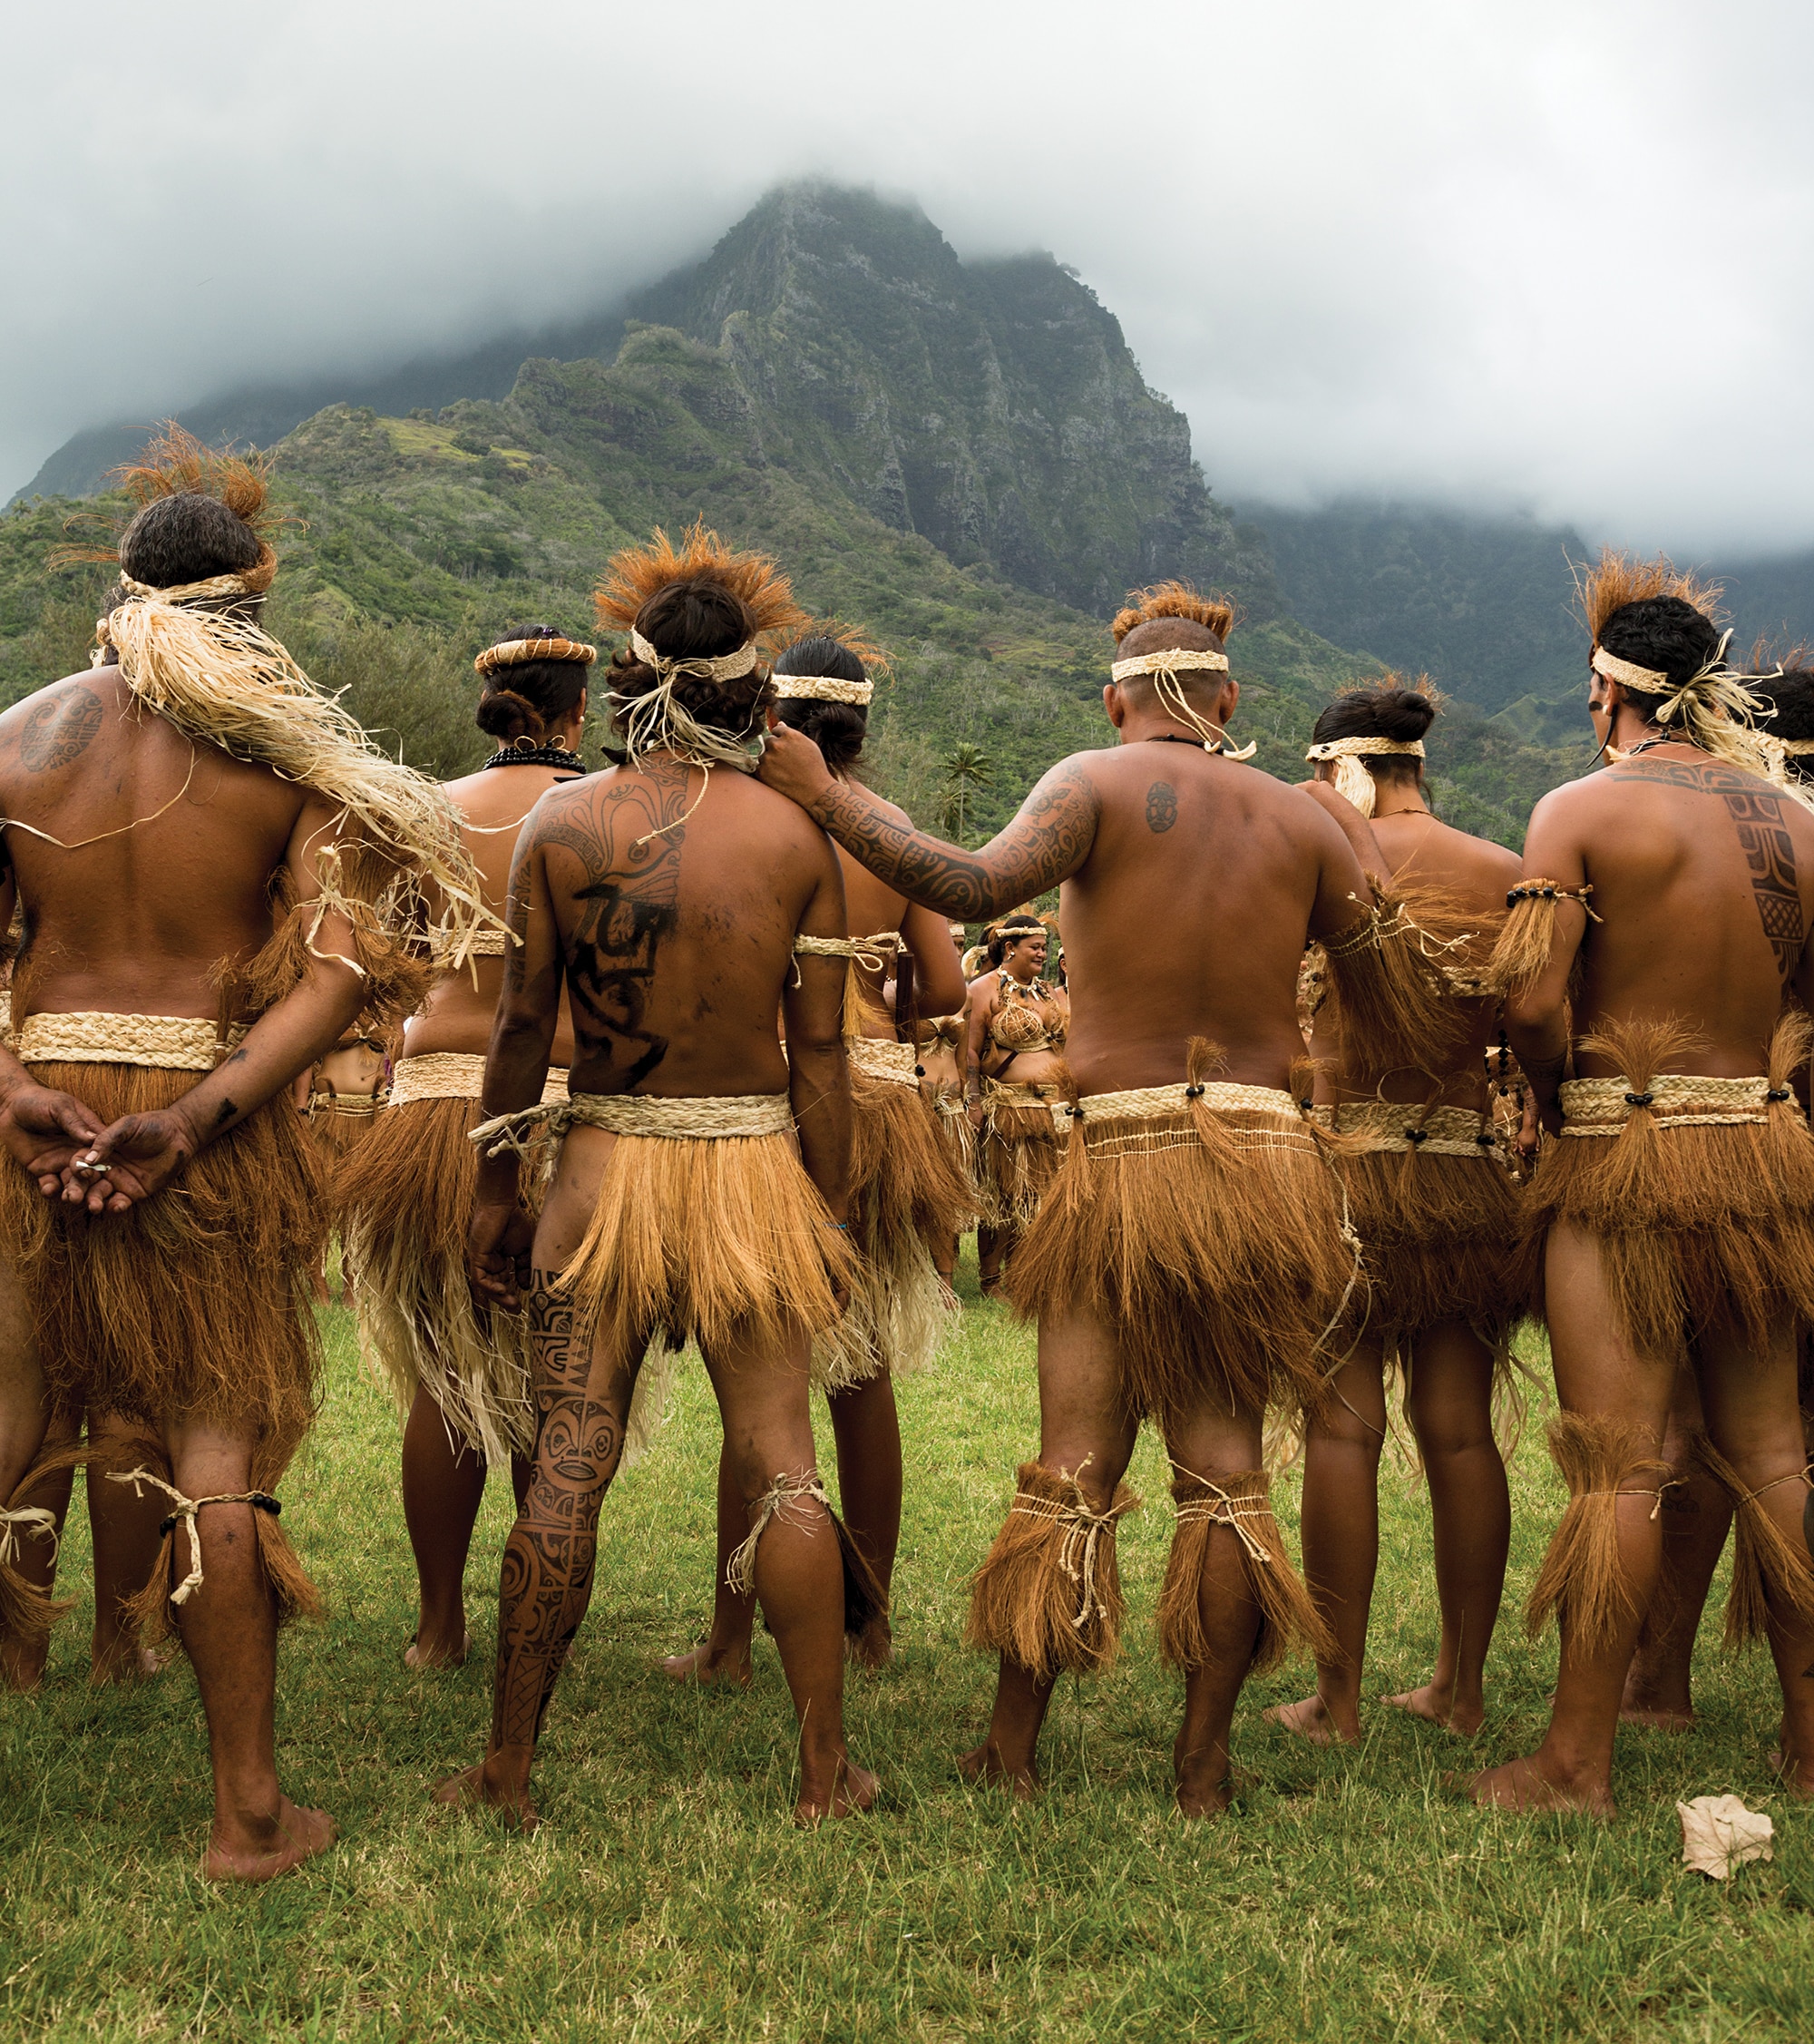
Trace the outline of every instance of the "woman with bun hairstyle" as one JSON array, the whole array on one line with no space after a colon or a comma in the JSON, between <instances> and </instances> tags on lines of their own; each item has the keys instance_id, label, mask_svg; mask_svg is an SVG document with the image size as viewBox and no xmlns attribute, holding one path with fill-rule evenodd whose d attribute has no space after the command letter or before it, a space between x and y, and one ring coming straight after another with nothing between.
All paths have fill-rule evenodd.
<instances>
[{"instance_id":1,"label":"woman with bun hairstyle","mask_svg":"<svg viewBox=\"0 0 1814 2044\"><path fill-rule=\"evenodd\" d=\"M910 905L839 849L848 934L843 939L796 938L796 949L846 959L844 1030L852 1099L849 1233L859 1271L840 1325L813 1343L812 1376L827 1396L836 1450L844 1526L888 1592L899 1538L903 1478L893 1380L927 1367L949 1324L951 1296L940 1279L938 1260L970 1218L971 1198L922 1093L915 1019L922 1009L961 1010L966 990L945 918ZM814 741L833 774L848 781L860 774L874 671L884 657L858 632L832 622L790 644L774 666L775 719ZM662 1664L674 1678L750 1680L755 1599L730 1589L727 1563L747 1533L747 1509L725 1461L719 1475L719 1544L712 1628L703 1644ZM850 1644L859 1664L880 1668L892 1658L892 1635L886 1606Z\"/></svg>"},{"instance_id":2,"label":"woman with bun hairstyle","mask_svg":"<svg viewBox=\"0 0 1814 2044\"><path fill-rule=\"evenodd\" d=\"M985 934L987 969L970 986L966 1086L972 1124L977 1132L982 1226L979 1232L980 1286L986 1296L999 1288L1014 1244L1032 1220L1062 1153L1049 1103L1059 1100L1062 1052L1068 1024L1068 999L1042 978L1049 943L1046 924L1032 912L1020 909L990 925Z\"/></svg>"},{"instance_id":3,"label":"woman with bun hairstyle","mask_svg":"<svg viewBox=\"0 0 1814 2044\"><path fill-rule=\"evenodd\" d=\"M483 1070L503 973L503 930L481 933L465 964L442 973L406 1029L389 1097L366 1139L342 1161L334 1188L364 1352L389 1381L405 1415L401 1489L420 1581L420 1617L405 1661L414 1668L461 1665L470 1645L462 1598L464 1565L490 1467L508 1462L521 1499L536 1433L523 1320L497 1311L475 1313L466 1278L466 1240L479 1161L467 1134L480 1120ZM475 659L482 687L474 720L498 745L480 770L446 784L491 908L502 916L517 830L543 792L586 771L578 753L595 649L543 623L511 630ZM549 1081L550 1097L563 1098L573 1039L564 995Z\"/></svg>"},{"instance_id":4,"label":"woman with bun hairstyle","mask_svg":"<svg viewBox=\"0 0 1814 2044\"><path fill-rule=\"evenodd\" d=\"M1498 1029L1498 1004L1479 981L1507 914L1506 897L1523 870L1516 854L1442 823L1431 813L1423 779L1424 739L1440 703L1424 677L1412 686L1391 675L1339 695L1317 719L1308 757L1321 780L1367 817L1389 870L1389 885L1439 954L1467 1026L1439 1056L1417 1042L1368 1041L1342 1029L1338 1002L1321 1002L1315 952L1308 972L1320 1119L1349 1140L1340 1165L1365 1268L1326 1354L1345 1358L1307 1420L1302 1525L1305 1578L1341 1653L1319 1663L1316 1693L1269 1714L1314 1742L1358 1740L1361 1669L1378 1550L1377 1473L1386 1432L1385 1371L1396 1364L1431 1497L1442 1636L1431 1680L1389 1701L1460 1733L1481 1725L1483 1667L1500 1604L1511 1525L1507 1478L1492 1424L1495 1385L1508 1384L1510 1334L1529 1288L1520 1256L1517 1195L1508 1167L1516 1123Z\"/></svg>"}]
</instances>

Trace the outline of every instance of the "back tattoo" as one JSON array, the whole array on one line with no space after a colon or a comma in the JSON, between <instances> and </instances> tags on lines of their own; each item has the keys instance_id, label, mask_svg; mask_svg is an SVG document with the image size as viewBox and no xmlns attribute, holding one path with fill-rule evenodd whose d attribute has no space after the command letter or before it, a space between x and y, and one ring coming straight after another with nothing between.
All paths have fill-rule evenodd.
<instances>
[{"instance_id":1,"label":"back tattoo","mask_svg":"<svg viewBox=\"0 0 1814 2044\"><path fill-rule=\"evenodd\" d=\"M1721 796L1735 825L1750 871L1754 895L1765 934L1775 954L1781 976L1787 981L1799 963L1808 932L1798 885L1794 842L1783 817L1786 798L1750 774L1724 765L1641 758L1620 763L1620 773Z\"/></svg>"},{"instance_id":2,"label":"back tattoo","mask_svg":"<svg viewBox=\"0 0 1814 2044\"><path fill-rule=\"evenodd\" d=\"M584 877L572 893L580 907L566 972L569 994L581 1034L604 1043L615 1078L625 1090L634 1088L663 1061L668 1040L644 1026L660 941L676 926L688 798L687 774L678 768L643 768L640 776L588 789L590 800L546 820L537 831L543 848L560 846L579 859Z\"/></svg>"}]
</instances>

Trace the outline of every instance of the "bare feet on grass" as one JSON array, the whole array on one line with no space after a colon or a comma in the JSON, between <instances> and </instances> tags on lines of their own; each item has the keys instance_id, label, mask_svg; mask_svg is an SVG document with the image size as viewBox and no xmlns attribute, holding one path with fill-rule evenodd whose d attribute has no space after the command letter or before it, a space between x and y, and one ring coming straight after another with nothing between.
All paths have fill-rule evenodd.
<instances>
[{"instance_id":1,"label":"bare feet on grass","mask_svg":"<svg viewBox=\"0 0 1814 2044\"><path fill-rule=\"evenodd\" d=\"M884 1615L872 1619L861 1633L847 1638L847 1656L854 1665L869 1672L877 1672L892 1665L896 1658L890 1623Z\"/></svg>"},{"instance_id":2,"label":"bare feet on grass","mask_svg":"<svg viewBox=\"0 0 1814 2044\"><path fill-rule=\"evenodd\" d=\"M468 1811L483 1807L497 1810L511 1826L531 1835L540 1827L540 1817L529 1792L529 1775L532 1754L504 1749L474 1766L444 1779L432 1792L432 1801L444 1807Z\"/></svg>"},{"instance_id":3,"label":"bare feet on grass","mask_svg":"<svg viewBox=\"0 0 1814 2044\"><path fill-rule=\"evenodd\" d=\"M1009 1763L992 1742L987 1742L956 1757L960 1776L973 1785L998 1785L1005 1788L1018 1800L1029 1803L1037 1799L1042 1787L1036 1765L1030 1760L1018 1765Z\"/></svg>"},{"instance_id":4,"label":"bare feet on grass","mask_svg":"<svg viewBox=\"0 0 1814 2044\"><path fill-rule=\"evenodd\" d=\"M472 1647L472 1634L464 1630L458 1647L432 1639L424 1640L419 1633L405 1652L403 1659L405 1667L419 1671L457 1668L463 1666Z\"/></svg>"},{"instance_id":5,"label":"bare feet on grass","mask_svg":"<svg viewBox=\"0 0 1814 2044\"><path fill-rule=\"evenodd\" d=\"M1457 1777L1457 1784L1480 1806L1525 1812L1540 1811L1578 1812L1609 1819L1616 1814L1609 1788L1603 1783L1587 1776L1556 1778L1543 1769L1536 1756L1521 1758L1474 1775Z\"/></svg>"},{"instance_id":6,"label":"bare feet on grass","mask_svg":"<svg viewBox=\"0 0 1814 2044\"><path fill-rule=\"evenodd\" d=\"M879 1781L874 1774L851 1761L847 1755L840 1755L834 1761L803 1765L802 1788L794 1813L795 1824L805 1828L815 1827L828 1817L834 1819L869 1811L879 1795Z\"/></svg>"},{"instance_id":7,"label":"bare feet on grass","mask_svg":"<svg viewBox=\"0 0 1814 2044\"><path fill-rule=\"evenodd\" d=\"M1673 1732L1687 1731L1694 1726L1696 1719L1686 1681L1653 1686L1639 1681L1635 1667L1624 1687L1620 1713L1621 1722L1634 1726Z\"/></svg>"},{"instance_id":8,"label":"bare feet on grass","mask_svg":"<svg viewBox=\"0 0 1814 2044\"><path fill-rule=\"evenodd\" d=\"M92 1656L91 1682L95 1685L129 1686L154 1678L163 1673L170 1657L153 1648L130 1640L123 1640L106 1649L96 1649Z\"/></svg>"},{"instance_id":9,"label":"bare feet on grass","mask_svg":"<svg viewBox=\"0 0 1814 2044\"><path fill-rule=\"evenodd\" d=\"M1327 1746L1338 1742L1348 1745L1359 1745L1361 1736L1358 1712L1351 1705L1344 1710L1332 1709L1319 1693L1295 1703L1270 1707L1263 1713L1263 1717L1314 1745Z\"/></svg>"},{"instance_id":10,"label":"bare feet on grass","mask_svg":"<svg viewBox=\"0 0 1814 2044\"><path fill-rule=\"evenodd\" d=\"M1792 1754L1787 1754L1780 1735L1780 1743L1771 1748L1769 1757L1770 1769L1789 1794L1799 1799L1814 1798L1814 1755L1805 1757Z\"/></svg>"},{"instance_id":11,"label":"bare feet on grass","mask_svg":"<svg viewBox=\"0 0 1814 2044\"><path fill-rule=\"evenodd\" d=\"M677 1682L695 1682L704 1685L723 1684L747 1690L753 1680L753 1662L747 1640L731 1648L717 1648L709 1638L690 1651L664 1658L659 1664L662 1672Z\"/></svg>"},{"instance_id":12,"label":"bare feet on grass","mask_svg":"<svg viewBox=\"0 0 1814 2044\"><path fill-rule=\"evenodd\" d=\"M329 1848L338 1834L334 1820L323 1810L300 1808L280 1795L276 1814L270 1818L236 1817L230 1823L217 1814L201 1867L203 1878L212 1881L265 1882L278 1877Z\"/></svg>"},{"instance_id":13,"label":"bare feet on grass","mask_svg":"<svg viewBox=\"0 0 1814 2044\"><path fill-rule=\"evenodd\" d=\"M1390 1696L1383 1700L1389 1705L1464 1736L1477 1733L1484 1721L1484 1706L1479 1700L1456 1701L1451 1691L1443 1690L1432 1683L1409 1691Z\"/></svg>"},{"instance_id":14,"label":"bare feet on grass","mask_svg":"<svg viewBox=\"0 0 1814 2044\"><path fill-rule=\"evenodd\" d=\"M1181 1814L1187 1818L1210 1818L1224 1814L1233 1802L1236 1786L1233 1775L1224 1768L1219 1772L1214 1765L1179 1761L1176 1765L1175 1802Z\"/></svg>"}]
</instances>

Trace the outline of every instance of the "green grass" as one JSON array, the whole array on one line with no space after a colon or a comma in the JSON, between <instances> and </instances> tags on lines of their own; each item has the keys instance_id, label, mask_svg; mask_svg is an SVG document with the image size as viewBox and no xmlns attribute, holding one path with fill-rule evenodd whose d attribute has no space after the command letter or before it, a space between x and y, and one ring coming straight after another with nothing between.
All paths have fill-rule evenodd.
<instances>
[{"instance_id":1,"label":"green grass","mask_svg":"<svg viewBox=\"0 0 1814 2044\"><path fill-rule=\"evenodd\" d=\"M302 1873L259 1892L212 1891L194 1873L210 1812L205 1741L186 1666L132 1693L94 1692L86 1683L85 1600L63 1626L41 1696L0 1698L0 2035L37 2038L901 2039L1716 2039L1814 2034L1814 1820L1772 1792L1762 1759L1776 1718L1767 1663L1703 1654L1696 1733L1621 1735L1617 1824L1482 1814L1444 1795L1443 1771L1510 1755L1539 1734L1555 1656L1505 1624L1491 1663L1488 1731L1470 1746L1370 1704L1363 1749L1322 1755L1260 1721L1263 1706L1302 1693L1302 1666L1251 1686L1237 1718L1237 1758L1252 1777L1229 1821L1189 1826L1170 1807L1168 1755L1180 1700L1149 1633L1169 1528L1157 1446L1144 1437L1132 1477L1149 1505L1123 1530L1131 1621L1122 1666L1099 1684L1061 1686L1043 1752L1049 1791L1032 1809L960 1785L951 1761L984 1723L990 1670L960 1647L964 1579L1000 1522L1015 1463L1037 1441L1031 1340L1000 1307L972 1306L939 1373L902 1387L910 1488L897 1591L905 1666L850 1687L851 1740L885 1785L876 1813L806 1836L790 1827L793 1734L773 1643L758 1634L756 1687L746 1697L675 1690L651 1664L700 1632L710 1599L714 1413L696 1365L658 1450L607 1501L594 1606L551 1715L538 1776L545 1829L525 1841L485 1820L433 1819L426 1794L439 1775L478 1756L485 1732L503 1487L486 1502L468 1582L476 1651L461 1673L420 1679L400 1664L414 1615L413 1574L396 1494L396 1422L354 1360L346 1315L328 1315L335 1389L317 1436L285 1484L286 1517L332 1606L327 1625L288 1636L279 1671L279 1763L291 1793L335 1811L341 1844ZM1390 1470L1384 1483L1385 1554L1366 1687L1369 1700L1423 1677L1437 1630L1423 1493ZM1777 1818L1778 1858L1716 1886L1680 1869L1675 1797L1730 1790ZM1543 1456L1528 1445L1517 1462L1511 1601L1529 1585L1558 1497ZM85 1599L89 1561L79 1505L65 1550L64 1587Z\"/></svg>"}]
</instances>

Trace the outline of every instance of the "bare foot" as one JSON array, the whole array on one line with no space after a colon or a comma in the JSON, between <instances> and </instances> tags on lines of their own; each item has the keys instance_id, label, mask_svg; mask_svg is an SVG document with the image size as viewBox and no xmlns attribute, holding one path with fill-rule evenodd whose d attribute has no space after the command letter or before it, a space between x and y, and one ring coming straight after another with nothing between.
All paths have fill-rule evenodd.
<instances>
[{"instance_id":1,"label":"bare foot","mask_svg":"<svg viewBox=\"0 0 1814 2044\"><path fill-rule=\"evenodd\" d=\"M1556 1782L1541 1770L1536 1757L1525 1757L1468 1777L1458 1777L1458 1783L1478 1805L1519 1811L1576 1811L1609 1819L1616 1813L1608 1786L1594 1781Z\"/></svg>"},{"instance_id":2,"label":"bare foot","mask_svg":"<svg viewBox=\"0 0 1814 2044\"><path fill-rule=\"evenodd\" d=\"M689 1652L664 1658L659 1664L663 1672L677 1682L695 1681L704 1685L725 1683L747 1690L753 1680L753 1662L748 1640L729 1648L716 1648L708 1638Z\"/></svg>"},{"instance_id":3,"label":"bare foot","mask_svg":"<svg viewBox=\"0 0 1814 2044\"><path fill-rule=\"evenodd\" d=\"M1770 1769L1790 1794L1800 1799L1814 1797L1814 1759L1785 1755L1783 1746L1780 1744L1771 1749L1770 1756Z\"/></svg>"},{"instance_id":4,"label":"bare foot","mask_svg":"<svg viewBox=\"0 0 1814 2044\"><path fill-rule=\"evenodd\" d=\"M879 1780L873 1773L857 1765L844 1754L830 1772L830 1792L827 1795L823 1781L814 1784L810 1774L803 1774L803 1786L793 1814L796 1824L804 1828L814 1828L827 1818L836 1819L871 1810L879 1795Z\"/></svg>"},{"instance_id":5,"label":"bare foot","mask_svg":"<svg viewBox=\"0 0 1814 2044\"><path fill-rule=\"evenodd\" d=\"M92 1658L91 1682L96 1685L132 1685L154 1678L163 1672L171 1656L135 1642L122 1642L107 1649L97 1649Z\"/></svg>"},{"instance_id":6,"label":"bare foot","mask_svg":"<svg viewBox=\"0 0 1814 2044\"><path fill-rule=\"evenodd\" d=\"M48 1655L48 1640L28 1644L14 1641L0 1644L0 1690L25 1694L34 1693L40 1688Z\"/></svg>"},{"instance_id":7,"label":"bare foot","mask_svg":"<svg viewBox=\"0 0 1814 2044\"><path fill-rule=\"evenodd\" d=\"M469 1630L463 1633L462 1642L457 1651L443 1647L424 1644L419 1634L406 1649L404 1658L405 1667L420 1671L445 1668L456 1668L463 1666L471 1649L472 1636Z\"/></svg>"},{"instance_id":8,"label":"bare foot","mask_svg":"<svg viewBox=\"0 0 1814 2044\"><path fill-rule=\"evenodd\" d=\"M1692 1707L1668 1707L1634 1703L1621 1703L1620 1722L1633 1726L1671 1732L1682 1732L1692 1728L1696 1722L1696 1714Z\"/></svg>"},{"instance_id":9,"label":"bare foot","mask_svg":"<svg viewBox=\"0 0 1814 2044\"><path fill-rule=\"evenodd\" d=\"M529 1794L527 1769L502 1765L502 1755L492 1755L479 1765L444 1779L432 1793L432 1801L444 1807L466 1810L485 1807L497 1809L512 1827L531 1835L540 1827L539 1814Z\"/></svg>"},{"instance_id":10,"label":"bare foot","mask_svg":"<svg viewBox=\"0 0 1814 2044\"><path fill-rule=\"evenodd\" d=\"M1459 1704L1431 1683L1413 1690L1386 1697L1385 1703L1462 1736L1473 1736L1484 1722L1484 1706L1476 1703Z\"/></svg>"},{"instance_id":11,"label":"bare foot","mask_svg":"<svg viewBox=\"0 0 1814 2044\"><path fill-rule=\"evenodd\" d=\"M972 1785L1004 1785L1018 1801L1030 1802L1037 1799L1041 1786L1035 1765L1030 1761L1019 1766L1009 1766L988 1740L980 1746L958 1756L957 1765L961 1775Z\"/></svg>"},{"instance_id":12,"label":"bare foot","mask_svg":"<svg viewBox=\"0 0 1814 2044\"><path fill-rule=\"evenodd\" d=\"M1276 1723L1314 1745L1326 1746L1338 1742L1352 1745L1360 1743L1360 1732L1357 1713L1352 1714L1351 1723L1343 1723L1333 1715L1320 1694L1314 1694L1297 1703L1270 1707L1263 1713L1263 1718Z\"/></svg>"},{"instance_id":13,"label":"bare foot","mask_svg":"<svg viewBox=\"0 0 1814 2044\"><path fill-rule=\"evenodd\" d=\"M335 1822L324 1810L297 1808L287 1796L280 1796L278 1815L265 1823L241 1824L231 1840L224 1836L218 1818L200 1869L204 1878L212 1881L262 1882L276 1878L327 1849L338 1836Z\"/></svg>"},{"instance_id":14,"label":"bare foot","mask_svg":"<svg viewBox=\"0 0 1814 2044\"><path fill-rule=\"evenodd\" d=\"M847 1653L853 1663L869 1672L878 1672L896 1661L891 1626L886 1615L873 1618L860 1635L847 1637Z\"/></svg>"}]
</instances>

